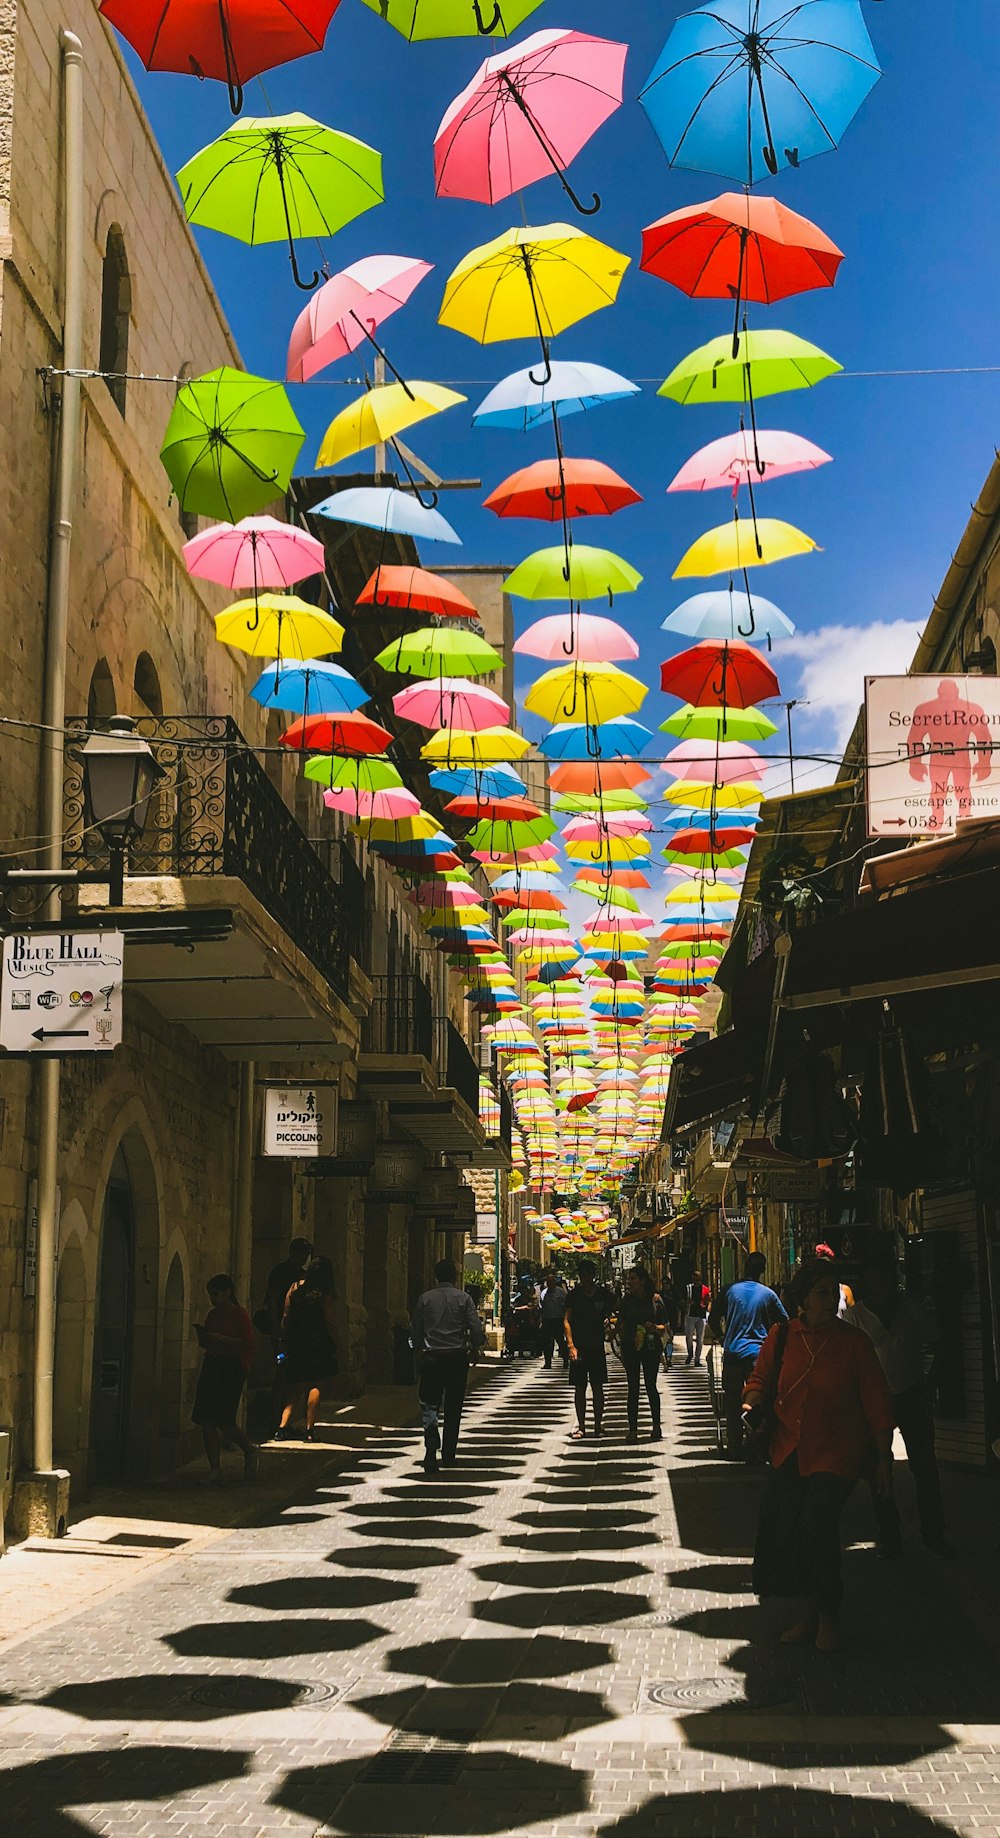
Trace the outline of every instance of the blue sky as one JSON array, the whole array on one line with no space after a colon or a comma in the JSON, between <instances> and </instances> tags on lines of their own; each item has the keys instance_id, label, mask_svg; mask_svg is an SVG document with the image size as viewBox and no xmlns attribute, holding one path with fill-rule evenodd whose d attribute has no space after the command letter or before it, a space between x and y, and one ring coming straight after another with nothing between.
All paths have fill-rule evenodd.
<instances>
[{"instance_id":1,"label":"blue sky","mask_svg":"<svg viewBox=\"0 0 1000 1838\"><path fill-rule=\"evenodd\" d=\"M837 286L755 314L754 324L782 325L820 344L853 372L998 365L1000 112L995 105L1000 29L994 0L968 0L945 10L940 0L870 1L864 9L885 73L834 155L810 161L774 186L781 199L819 223L846 253ZM798 748L828 750L851 725L866 668L904 667L992 459L1000 428L999 375L833 379L815 390L769 399L761 420L814 438L836 457L821 473L768 486L762 511L796 522L822 544L824 553L756 572L756 584L796 621L797 639L774 654L784 693L810 698L797 720ZM649 383L640 399L566 421L567 451L607 461L645 495L643 505L587 525L587 538L619 550L643 572L644 586L617 610L642 643L640 673L655 687L644 712L653 727L675 706L657 690L659 660L677 647L657 628L686 592L670 575L690 541L729 514L724 494L665 496L669 478L691 451L734 426L732 411L682 408L656 398L655 386L688 350L727 329L725 305L694 302L637 270L641 227L670 210L718 194L727 184L709 176L672 171L635 97L680 10L674 3L610 9L594 0L546 1L510 42L543 27L571 26L629 40L625 104L581 154L571 172L579 191L600 190L604 209L586 227L633 258L616 307L594 315L557 339L554 354L601 361ZM376 145L383 151L386 202L349 225L327 248L333 269L371 253L403 253L435 262L435 271L384 331L393 362L411 375L455 384L475 404L494 380L534 359L527 342L483 347L435 324L444 279L461 255L522 219L516 198L493 208L434 198L432 142L441 115L488 49L473 39L409 45L356 0L341 0L323 52L265 77L271 110L299 109ZM410 443L446 476L481 476L483 494L452 494L442 504L466 544L462 550L428 546L426 561L515 561L548 539L544 525L497 521L478 500L507 473L551 452L547 436L476 431L463 406L411 432ZM289 328L305 297L293 286L282 245L253 249L211 232L198 232L200 243L250 370L282 377ZM141 91L168 160L175 169L230 122L224 86L138 71ZM310 465L322 428L353 392L323 382L293 394L309 435L301 464ZM554 179L524 193L528 221L577 220ZM257 83L248 86L246 112L268 112Z\"/></svg>"}]
</instances>

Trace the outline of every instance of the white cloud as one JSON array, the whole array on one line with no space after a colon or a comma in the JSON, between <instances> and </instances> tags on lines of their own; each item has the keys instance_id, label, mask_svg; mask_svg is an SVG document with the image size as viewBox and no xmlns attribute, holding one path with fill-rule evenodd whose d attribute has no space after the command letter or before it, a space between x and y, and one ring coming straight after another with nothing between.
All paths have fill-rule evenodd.
<instances>
[{"instance_id":1,"label":"white cloud","mask_svg":"<svg viewBox=\"0 0 1000 1838\"><path fill-rule=\"evenodd\" d=\"M901 674L907 672L923 628L921 622L899 619L873 622L864 626L828 625L781 640L777 661L784 695L795 695L808 705L795 713L798 722L821 728L835 750L845 746L864 698L865 676ZM782 667L788 658L799 661L798 681L793 687Z\"/></svg>"}]
</instances>

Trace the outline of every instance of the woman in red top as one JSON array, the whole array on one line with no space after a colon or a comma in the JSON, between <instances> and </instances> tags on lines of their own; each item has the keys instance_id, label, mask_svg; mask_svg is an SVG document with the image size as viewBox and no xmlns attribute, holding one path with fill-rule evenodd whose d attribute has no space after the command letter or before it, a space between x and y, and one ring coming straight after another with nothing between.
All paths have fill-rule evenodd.
<instances>
[{"instance_id":1,"label":"woman in red top","mask_svg":"<svg viewBox=\"0 0 1000 1838\"><path fill-rule=\"evenodd\" d=\"M881 1366L868 1337L838 1317L839 1283L830 1263L820 1260L802 1268L792 1289L799 1319L771 1328L744 1393L744 1413L771 1402L776 1422L770 1443L771 1481L762 1512L754 1560L754 1589L759 1596L800 1594L806 1599L803 1615L782 1637L787 1644L814 1638L818 1651L831 1652L839 1645L838 1613L842 1599L840 1515L875 1445L878 1457L877 1487L888 1490L891 1478L892 1400Z\"/></svg>"},{"instance_id":2,"label":"woman in red top","mask_svg":"<svg viewBox=\"0 0 1000 1838\"><path fill-rule=\"evenodd\" d=\"M224 1273L211 1278L207 1286L211 1306L203 1325L195 1324L195 1332L205 1355L198 1381L191 1420L201 1428L209 1466L208 1485L222 1486L221 1447L223 1440L236 1445L243 1453L245 1478L252 1479L258 1471L259 1451L237 1423L237 1414L253 1355L254 1333L249 1315L238 1303L232 1278Z\"/></svg>"}]
</instances>

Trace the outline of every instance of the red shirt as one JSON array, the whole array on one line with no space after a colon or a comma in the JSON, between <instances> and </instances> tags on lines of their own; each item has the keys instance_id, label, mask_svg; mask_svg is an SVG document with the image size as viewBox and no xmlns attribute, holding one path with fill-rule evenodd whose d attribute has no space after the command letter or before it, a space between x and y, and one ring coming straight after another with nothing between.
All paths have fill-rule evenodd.
<instances>
[{"instance_id":1,"label":"red shirt","mask_svg":"<svg viewBox=\"0 0 1000 1838\"><path fill-rule=\"evenodd\" d=\"M770 1451L772 1465L778 1467L796 1453L801 1474L830 1473L856 1479L878 1433L892 1430L895 1420L891 1394L880 1363L868 1336L839 1318L821 1329L807 1329L799 1319L790 1323L779 1377L775 1410L777 1425ZM772 1394L779 1327L770 1329L744 1393L748 1403Z\"/></svg>"},{"instance_id":2,"label":"red shirt","mask_svg":"<svg viewBox=\"0 0 1000 1838\"><path fill-rule=\"evenodd\" d=\"M219 1356L239 1359L244 1371L249 1373L253 1362L254 1332L250 1316L237 1302L213 1306L208 1312L204 1326L206 1335L216 1334L225 1338L240 1341L239 1350L210 1346L208 1350Z\"/></svg>"}]
</instances>

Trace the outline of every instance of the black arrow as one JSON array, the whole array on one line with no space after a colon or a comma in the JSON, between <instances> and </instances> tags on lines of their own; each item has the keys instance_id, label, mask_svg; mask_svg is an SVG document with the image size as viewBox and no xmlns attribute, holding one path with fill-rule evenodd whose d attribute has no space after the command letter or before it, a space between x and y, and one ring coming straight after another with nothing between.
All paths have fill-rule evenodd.
<instances>
[{"instance_id":1,"label":"black arrow","mask_svg":"<svg viewBox=\"0 0 1000 1838\"><path fill-rule=\"evenodd\" d=\"M49 1030L41 1028L32 1032L32 1038L41 1041L49 1038L70 1037L82 1037L86 1034L86 1030Z\"/></svg>"}]
</instances>

